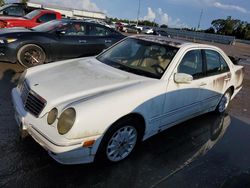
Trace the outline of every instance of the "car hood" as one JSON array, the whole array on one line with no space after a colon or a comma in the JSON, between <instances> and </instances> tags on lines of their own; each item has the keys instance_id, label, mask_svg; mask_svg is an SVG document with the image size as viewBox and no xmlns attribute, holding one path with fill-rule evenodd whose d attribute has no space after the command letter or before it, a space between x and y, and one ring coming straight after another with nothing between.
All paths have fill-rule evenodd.
<instances>
[{"instance_id":1,"label":"car hood","mask_svg":"<svg viewBox=\"0 0 250 188\"><path fill-rule=\"evenodd\" d=\"M24 28L25 27L14 27L10 28L5 28L1 29L0 36L3 35L7 34L22 33L27 33L34 32L32 30Z\"/></svg>"},{"instance_id":2,"label":"car hood","mask_svg":"<svg viewBox=\"0 0 250 188\"><path fill-rule=\"evenodd\" d=\"M144 80L152 79L141 76L136 75L123 71L114 68L104 64L100 62L95 58L89 58L78 59L67 61L58 62L51 66L41 66L34 69L33 73L27 75L27 81L29 84L31 89L47 101L47 105L46 108L50 109L54 106L67 102L74 101L91 97L102 95L110 92L137 84Z\"/></svg>"}]
</instances>

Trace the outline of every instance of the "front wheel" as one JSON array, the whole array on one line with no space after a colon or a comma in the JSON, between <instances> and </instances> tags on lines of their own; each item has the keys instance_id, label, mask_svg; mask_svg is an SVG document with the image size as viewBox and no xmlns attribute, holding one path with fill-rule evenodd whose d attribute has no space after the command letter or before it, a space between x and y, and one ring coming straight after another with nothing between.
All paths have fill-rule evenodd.
<instances>
[{"instance_id":1,"label":"front wheel","mask_svg":"<svg viewBox=\"0 0 250 188\"><path fill-rule=\"evenodd\" d=\"M218 105L217 106L215 111L218 113L224 113L227 109L230 102L232 93L231 92L230 90L227 90L223 96L222 96Z\"/></svg>"},{"instance_id":2,"label":"front wheel","mask_svg":"<svg viewBox=\"0 0 250 188\"><path fill-rule=\"evenodd\" d=\"M103 139L97 154L97 161L111 162L112 163L119 162L125 159L132 153L138 142L141 138L141 133L138 127L132 124L136 123L130 120L126 121L122 121L117 123L112 127L108 130Z\"/></svg>"},{"instance_id":3,"label":"front wheel","mask_svg":"<svg viewBox=\"0 0 250 188\"><path fill-rule=\"evenodd\" d=\"M25 45L18 50L17 57L18 62L23 66L27 68L39 65L44 63L46 59L46 55L43 49L37 45L33 44L29 44Z\"/></svg>"}]
</instances>

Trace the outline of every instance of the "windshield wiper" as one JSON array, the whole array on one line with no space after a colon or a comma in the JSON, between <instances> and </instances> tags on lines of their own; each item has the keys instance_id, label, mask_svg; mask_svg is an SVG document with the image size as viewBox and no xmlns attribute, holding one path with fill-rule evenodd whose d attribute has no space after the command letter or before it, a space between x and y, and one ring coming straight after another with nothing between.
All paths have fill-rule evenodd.
<instances>
[{"instance_id":1,"label":"windshield wiper","mask_svg":"<svg viewBox=\"0 0 250 188\"><path fill-rule=\"evenodd\" d=\"M130 72L135 74L144 76L148 77L160 79L158 78L160 77L152 73L148 72L138 69L137 69L127 66L117 63L112 64L114 65L110 65L112 66L119 69L123 70L127 72Z\"/></svg>"},{"instance_id":2,"label":"windshield wiper","mask_svg":"<svg viewBox=\"0 0 250 188\"><path fill-rule=\"evenodd\" d=\"M152 73L148 72L138 69L136 69L128 67L130 70L130 72L140 75L149 77L154 78L160 79L158 78L160 77Z\"/></svg>"}]
</instances>

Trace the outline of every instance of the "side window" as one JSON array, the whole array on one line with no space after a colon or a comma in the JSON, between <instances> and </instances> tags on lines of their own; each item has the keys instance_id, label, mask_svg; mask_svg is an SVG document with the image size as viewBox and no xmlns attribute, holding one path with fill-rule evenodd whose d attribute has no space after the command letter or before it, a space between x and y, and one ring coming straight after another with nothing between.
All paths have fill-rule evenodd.
<instances>
[{"instance_id":1,"label":"side window","mask_svg":"<svg viewBox=\"0 0 250 188\"><path fill-rule=\"evenodd\" d=\"M13 7L9 7L9 8L5 10L8 15L15 16L23 16L23 9L21 7L15 6Z\"/></svg>"},{"instance_id":2,"label":"side window","mask_svg":"<svg viewBox=\"0 0 250 188\"><path fill-rule=\"evenodd\" d=\"M194 79L197 79L203 77L202 62L202 55L201 50L193 50L188 52L187 52L180 63L178 67L178 73L185 73L193 76Z\"/></svg>"},{"instance_id":3,"label":"side window","mask_svg":"<svg viewBox=\"0 0 250 188\"><path fill-rule=\"evenodd\" d=\"M49 13L47 14L42 15L39 19L38 17L38 21L42 23L50 21L56 19L56 15L54 14Z\"/></svg>"},{"instance_id":4,"label":"side window","mask_svg":"<svg viewBox=\"0 0 250 188\"><path fill-rule=\"evenodd\" d=\"M93 25L89 25L89 35L92 36L107 36L111 34L109 33L111 33L109 29L99 26Z\"/></svg>"},{"instance_id":5,"label":"side window","mask_svg":"<svg viewBox=\"0 0 250 188\"><path fill-rule=\"evenodd\" d=\"M219 74L225 72L226 72L230 69L229 68L227 64L221 55L215 51L211 50L205 50L205 53L207 65L207 76L209 76Z\"/></svg>"},{"instance_id":6,"label":"side window","mask_svg":"<svg viewBox=\"0 0 250 188\"><path fill-rule=\"evenodd\" d=\"M230 70L227 63L226 62L222 56L220 55L221 68L221 72L228 72Z\"/></svg>"},{"instance_id":7,"label":"side window","mask_svg":"<svg viewBox=\"0 0 250 188\"><path fill-rule=\"evenodd\" d=\"M73 24L68 24L66 29L65 27L65 33L66 31L65 35L72 36L81 36L86 35L86 26L84 24L78 23L71 23Z\"/></svg>"}]
</instances>

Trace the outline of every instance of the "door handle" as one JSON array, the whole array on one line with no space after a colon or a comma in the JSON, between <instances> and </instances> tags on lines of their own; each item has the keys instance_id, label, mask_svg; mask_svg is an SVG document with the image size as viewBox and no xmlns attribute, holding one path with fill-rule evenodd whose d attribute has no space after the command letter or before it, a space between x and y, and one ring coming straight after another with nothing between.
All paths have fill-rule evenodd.
<instances>
[{"instance_id":1,"label":"door handle","mask_svg":"<svg viewBox=\"0 0 250 188\"><path fill-rule=\"evenodd\" d=\"M79 43L87 43L87 41L85 40L79 40Z\"/></svg>"},{"instance_id":2,"label":"door handle","mask_svg":"<svg viewBox=\"0 0 250 188\"><path fill-rule=\"evenodd\" d=\"M199 84L201 85L199 86L204 86L208 84L204 82L203 82Z\"/></svg>"},{"instance_id":3,"label":"door handle","mask_svg":"<svg viewBox=\"0 0 250 188\"><path fill-rule=\"evenodd\" d=\"M105 43L111 43L113 41L111 40L105 40Z\"/></svg>"}]
</instances>

